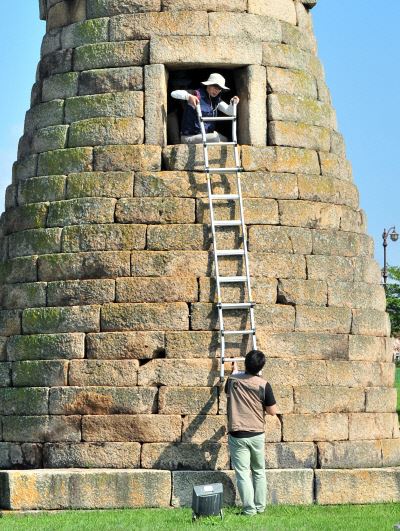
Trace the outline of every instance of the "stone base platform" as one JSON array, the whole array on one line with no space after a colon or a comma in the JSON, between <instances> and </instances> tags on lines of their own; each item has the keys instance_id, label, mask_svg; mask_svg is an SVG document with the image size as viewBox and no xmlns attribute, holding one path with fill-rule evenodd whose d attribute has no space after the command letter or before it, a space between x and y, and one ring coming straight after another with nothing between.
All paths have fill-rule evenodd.
<instances>
[{"instance_id":1,"label":"stone base platform","mask_svg":"<svg viewBox=\"0 0 400 531\"><path fill-rule=\"evenodd\" d=\"M180 507L191 506L192 485L214 482L222 482L224 486L225 505L234 505L238 500L233 471L179 471L119 469L42 469L23 471L0 471L0 509L9 510L107 509L114 508L165 507ZM267 471L268 492L267 499L268 504L292 504L296 505L319 504L372 503L400 501L400 467L387 468L340 470L336 469L313 470L309 469L276 469Z\"/></svg>"}]
</instances>

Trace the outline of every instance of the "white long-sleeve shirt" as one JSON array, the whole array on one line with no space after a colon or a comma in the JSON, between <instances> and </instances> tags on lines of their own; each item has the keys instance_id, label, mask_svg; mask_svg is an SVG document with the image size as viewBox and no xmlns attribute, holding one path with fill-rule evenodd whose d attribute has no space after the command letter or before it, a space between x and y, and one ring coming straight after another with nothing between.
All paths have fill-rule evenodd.
<instances>
[{"instance_id":1,"label":"white long-sleeve shirt","mask_svg":"<svg viewBox=\"0 0 400 531\"><path fill-rule=\"evenodd\" d=\"M222 101L218 104L217 109L227 115L233 116L234 112L234 108L232 104L227 104L226 102ZM171 91L171 96L175 99L183 100L188 101L190 94L190 93L185 90L176 90L172 92Z\"/></svg>"}]
</instances>

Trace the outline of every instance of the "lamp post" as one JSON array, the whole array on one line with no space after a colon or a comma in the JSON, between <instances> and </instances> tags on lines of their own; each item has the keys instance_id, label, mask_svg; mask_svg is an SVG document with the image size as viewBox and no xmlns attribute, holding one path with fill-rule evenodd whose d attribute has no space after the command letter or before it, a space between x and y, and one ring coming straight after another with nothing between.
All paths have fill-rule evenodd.
<instances>
[{"instance_id":1,"label":"lamp post","mask_svg":"<svg viewBox=\"0 0 400 531\"><path fill-rule=\"evenodd\" d=\"M387 242L388 236L395 243L398 239L399 235L396 231L394 226L386 230L385 228L382 237L383 241L384 259L384 266L382 271L383 279L383 285L386 291L388 273L387 275L387 252L388 240Z\"/></svg>"}]
</instances>

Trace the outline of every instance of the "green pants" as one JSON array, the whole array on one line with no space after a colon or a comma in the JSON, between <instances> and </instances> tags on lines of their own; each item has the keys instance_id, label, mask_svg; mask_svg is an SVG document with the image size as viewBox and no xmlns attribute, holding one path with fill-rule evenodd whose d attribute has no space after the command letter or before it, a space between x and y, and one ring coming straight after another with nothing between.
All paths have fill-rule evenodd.
<instances>
[{"instance_id":1,"label":"green pants","mask_svg":"<svg viewBox=\"0 0 400 531\"><path fill-rule=\"evenodd\" d=\"M265 435L261 434L253 437L243 438L236 438L229 435L229 446L232 465L235 471L236 476L237 486L243 506L243 513L250 515L264 511L266 503L265 451Z\"/></svg>"}]
</instances>

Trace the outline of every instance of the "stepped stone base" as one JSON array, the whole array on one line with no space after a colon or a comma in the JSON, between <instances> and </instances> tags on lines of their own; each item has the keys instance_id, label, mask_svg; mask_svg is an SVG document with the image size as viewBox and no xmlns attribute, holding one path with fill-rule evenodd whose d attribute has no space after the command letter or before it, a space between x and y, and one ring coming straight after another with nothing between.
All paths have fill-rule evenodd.
<instances>
[{"instance_id":1,"label":"stepped stone base","mask_svg":"<svg viewBox=\"0 0 400 531\"><path fill-rule=\"evenodd\" d=\"M191 506L192 485L216 482L222 482L224 486L224 505L233 505L239 502L233 471L184 471L91 469L65 469L51 470L44 469L24 471L0 471L0 509L13 510L105 509L116 508L161 507L173 506L178 507ZM267 504L328 504L400 502L400 467L388 468L355 469L347 470L327 469L314 471L310 469L276 469L266 471L268 489Z\"/></svg>"}]
</instances>

